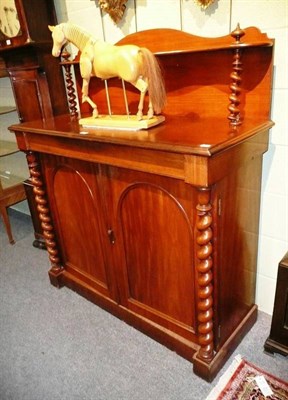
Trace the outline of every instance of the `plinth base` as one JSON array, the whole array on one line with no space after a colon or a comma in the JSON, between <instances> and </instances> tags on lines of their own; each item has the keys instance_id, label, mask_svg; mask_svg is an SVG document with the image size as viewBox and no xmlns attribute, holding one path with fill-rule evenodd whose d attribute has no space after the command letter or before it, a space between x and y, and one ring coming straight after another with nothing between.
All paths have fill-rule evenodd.
<instances>
[{"instance_id":1,"label":"plinth base","mask_svg":"<svg viewBox=\"0 0 288 400\"><path fill-rule=\"evenodd\" d=\"M131 130L136 131L144 129L148 129L161 123L165 121L165 117L161 115L148 119L146 115L143 119L139 121L136 116L116 115L109 116L105 115L103 116L99 116L96 118L92 117L82 118L79 121L80 125L86 128L105 129L110 129Z\"/></svg>"}]
</instances>

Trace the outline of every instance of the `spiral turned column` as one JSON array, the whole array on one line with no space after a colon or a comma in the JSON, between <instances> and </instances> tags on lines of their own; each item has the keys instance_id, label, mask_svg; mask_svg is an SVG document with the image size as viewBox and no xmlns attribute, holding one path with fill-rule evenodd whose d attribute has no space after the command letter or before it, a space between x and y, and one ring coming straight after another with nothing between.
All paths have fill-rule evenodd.
<instances>
[{"instance_id":1,"label":"spiral turned column","mask_svg":"<svg viewBox=\"0 0 288 400\"><path fill-rule=\"evenodd\" d=\"M207 362L212 360L214 354L213 333L213 276L212 243L211 241L213 236L212 225L212 218L211 211L212 207L210 203L210 189L205 188L199 189L198 196L196 228L196 266L198 274L198 311L197 315L198 323L198 329L200 349L197 357Z\"/></svg>"},{"instance_id":2,"label":"spiral turned column","mask_svg":"<svg viewBox=\"0 0 288 400\"><path fill-rule=\"evenodd\" d=\"M38 161L36 153L29 151L26 155L27 160L30 173L30 180L33 186L33 190L41 224L43 230L43 234L45 241L51 264L51 268L50 272L55 276L59 275L63 271L63 267L61 263L58 250L53 226L51 222L50 214L43 182L41 178L41 174L40 165Z\"/></svg>"},{"instance_id":3,"label":"spiral turned column","mask_svg":"<svg viewBox=\"0 0 288 400\"><path fill-rule=\"evenodd\" d=\"M78 118L77 106L76 97L76 93L73 79L71 69L72 63L68 60L70 56L70 53L66 52L62 52L61 56L64 60L61 64L63 67L65 71L65 79L67 95L69 108L71 117L76 118Z\"/></svg>"},{"instance_id":4,"label":"spiral turned column","mask_svg":"<svg viewBox=\"0 0 288 400\"><path fill-rule=\"evenodd\" d=\"M234 126L239 125L242 123L240 114L240 110L239 105L240 105L241 85L242 77L241 79L241 74L243 70L242 66L240 45L241 47L241 38L245 33L238 24L236 29L230 35L236 40L233 46L236 46L234 53L233 62L232 64L233 70L230 76L232 82L230 86L231 93L229 97L230 103L228 109L230 112L228 119L230 120L230 124Z\"/></svg>"}]
</instances>

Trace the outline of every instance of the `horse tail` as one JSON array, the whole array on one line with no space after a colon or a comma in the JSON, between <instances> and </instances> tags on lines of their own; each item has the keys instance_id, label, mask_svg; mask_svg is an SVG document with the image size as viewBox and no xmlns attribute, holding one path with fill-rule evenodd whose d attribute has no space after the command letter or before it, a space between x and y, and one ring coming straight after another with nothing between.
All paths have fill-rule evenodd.
<instances>
[{"instance_id":1,"label":"horse tail","mask_svg":"<svg viewBox=\"0 0 288 400\"><path fill-rule=\"evenodd\" d=\"M143 75L148 78L148 87L149 97L152 104L154 110L156 114L160 113L164 107L166 103L166 92L163 78L161 69L157 59L151 51L146 48L140 48L140 51L143 56Z\"/></svg>"}]
</instances>

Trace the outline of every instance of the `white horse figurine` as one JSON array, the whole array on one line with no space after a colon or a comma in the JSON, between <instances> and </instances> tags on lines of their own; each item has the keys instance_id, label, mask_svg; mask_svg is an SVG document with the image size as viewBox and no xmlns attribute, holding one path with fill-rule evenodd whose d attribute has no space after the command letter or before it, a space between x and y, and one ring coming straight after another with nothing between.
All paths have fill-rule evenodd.
<instances>
[{"instance_id":1,"label":"white horse figurine","mask_svg":"<svg viewBox=\"0 0 288 400\"><path fill-rule=\"evenodd\" d=\"M68 42L72 43L81 51L80 62L80 72L83 79L82 92L82 102L88 102L93 109L93 116L98 118L98 110L96 105L89 96L89 83L91 75L105 80L114 77L118 77L135 86L140 92L140 100L138 106L137 120L141 120L143 117L144 98L147 91L149 92L149 101L148 118L152 118L154 113L159 114L162 110L165 104L166 98L166 93L160 68L156 58L152 52L145 48L141 48L135 45L112 45L100 40L96 39L75 24L68 22L53 26L48 26L52 33L53 43L52 55L56 57L60 56L62 47Z\"/></svg>"}]
</instances>

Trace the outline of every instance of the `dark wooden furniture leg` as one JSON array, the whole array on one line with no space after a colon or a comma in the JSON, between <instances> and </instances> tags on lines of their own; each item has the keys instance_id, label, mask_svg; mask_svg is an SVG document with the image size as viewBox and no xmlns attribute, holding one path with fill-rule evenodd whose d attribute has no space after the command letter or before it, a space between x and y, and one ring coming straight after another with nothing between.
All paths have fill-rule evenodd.
<instances>
[{"instance_id":1,"label":"dark wooden furniture leg","mask_svg":"<svg viewBox=\"0 0 288 400\"><path fill-rule=\"evenodd\" d=\"M288 251L280 262L278 268L278 273L276 290L273 314L272 318L271 329L270 334L265 343L264 347L266 351L272 353L276 352L286 356L288 355Z\"/></svg>"}]
</instances>

